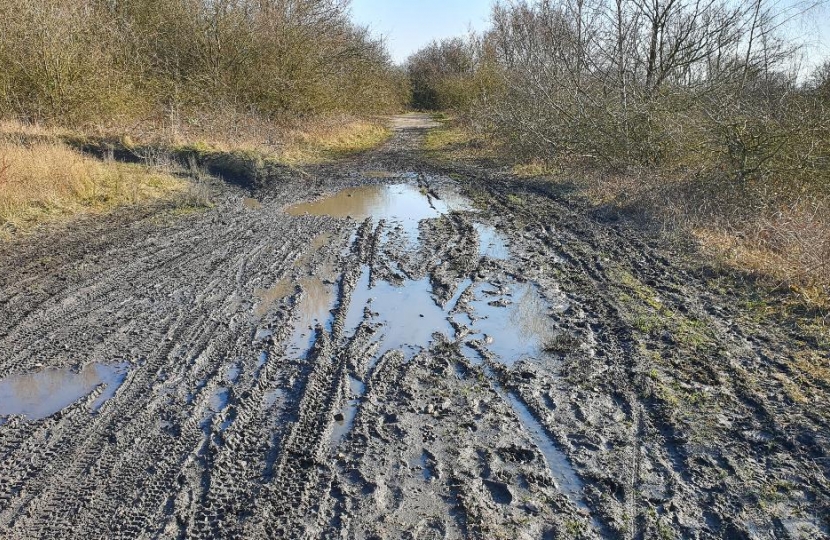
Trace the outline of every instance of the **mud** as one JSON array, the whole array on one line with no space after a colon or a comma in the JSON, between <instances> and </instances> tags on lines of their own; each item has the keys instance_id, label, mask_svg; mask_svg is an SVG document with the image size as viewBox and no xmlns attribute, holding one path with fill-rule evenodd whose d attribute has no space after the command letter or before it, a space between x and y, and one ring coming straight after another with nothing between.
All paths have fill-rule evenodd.
<instances>
[{"instance_id":1,"label":"mud","mask_svg":"<svg viewBox=\"0 0 830 540\"><path fill-rule=\"evenodd\" d=\"M540 183L520 181L487 166L435 165L417 150L429 120L413 115L396 121L395 137L377 152L299 173L280 169L254 190L214 182L215 209L181 216L156 207L58 227L0 248L0 538L30 538L824 538L830 534L830 468L825 348L793 330L758 319L742 308L746 293L722 281L716 284L680 253L622 222L591 214Z\"/></svg>"}]
</instances>

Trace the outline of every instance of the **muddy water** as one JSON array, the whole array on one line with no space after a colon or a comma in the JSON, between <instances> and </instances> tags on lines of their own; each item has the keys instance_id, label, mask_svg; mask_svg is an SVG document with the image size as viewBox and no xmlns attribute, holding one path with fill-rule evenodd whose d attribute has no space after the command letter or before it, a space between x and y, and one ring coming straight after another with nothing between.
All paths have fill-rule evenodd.
<instances>
[{"instance_id":1,"label":"muddy water","mask_svg":"<svg viewBox=\"0 0 830 540\"><path fill-rule=\"evenodd\" d=\"M509 366L522 359L532 360L544 357L544 348L554 335L553 327L550 323L550 307L539 294L535 286L528 284L517 284L511 283L497 287L489 284L479 285L475 291L475 298L470 304L473 319L472 326L473 332L469 339L483 339L488 350L497 356L500 362Z\"/></svg>"},{"instance_id":2,"label":"muddy water","mask_svg":"<svg viewBox=\"0 0 830 540\"><path fill-rule=\"evenodd\" d=\"M288 350L289 353L303 356L313 344L315 333L315 328L318 324L323 326L325 330L331 330L332 319L331 310L335 307L336 297L336 292L333 284L320 278L314 277L300 279L300 284L303 294L299 309L299 314Z\"/></svg>"},{"instance_id":3,"label":"muddy water","mask_svg":"<svg viewBox=\"0 0 830 540\"><path fill-rule=\"evenodd\" d=\"M243 205L245 208L258 210L262 208L262 204L256 199L249 197L244 197L242 200Z\"/></svg>"},{"instance_id":4,"label":"muddy water","mask_svg":"<svg viewBox=\"0 0 830 540\"><path fill-rule=\"evenodd\" d=\"M370 269L365 267L352 295L345 323L346 331L353 331L364 321L364 313L367 307L371 322L380 324L378 357L389 350L399 349L409 358L431 343L436 332L450 339L457 338L450 320L460 294L472 284L469 279L461 284L450 302L442 306L435 299L429 277L393 285L381 280L370 286ZM462 342L481 341L503 363L510 365L521 359L535 359L544 355L544 347L553 335L550 323L551 306L541 297L535 286L507 281L503 285L477 284L466 313L454 313L453 318L469 328ZM424 220L437 218L452 211L472 212L469 201L447 186L438 186L439 197L434 196L435 191L404 183L388 185L374 185L345 189L322 199L289 207L287 213L294 215L321 215L338 218L386 220L392 227L402 227L417 249L419 224ZM300 282L307 296L303 302L290 349L294 353L308 350L313 340L312 326L327 319L334 302L334 290L315 278ZM479 256L494 259L507 259L510 255L507 240L491 225L476 222L474 226L477 234ZM465 355L472 359L471 349L464 347Z\"/></svg>"},{"instance_id":5,"label":"muddy water","mask_svg":"<svg viewBox=\"0 0 830 540\"><path fill-rule=\"evenodd\" d=\"M355 419L361 397L365 394L365 384L361 381L353 377L349 377L349 395L344 408L341 412L342 418L335 420L332 433L330 439L330 445L334 447L338 446L345 436L350 431Z\"/></svg>"},{"instance_id":6,"label":"muddy water","mask_svg":"<svg viewBox=\"0 0 830 540\"><path fill-rule=\"evenodd\" d=\"M503 260L509 258L509 249L506 240L492 226L478 223L473 226L479 235L479 255L482 257L489 257L495 259Z\"/></svg>"},{"instance_id":7,"label":"muddy water","mask_svg":"<svg viewBox=\"0 0 830 540\"><path fill-rule=\"evenodd\" d=\"M91 406L91 411L97 411L106 401L112 397L123 382L128 372L129 364L121 363L107 365L95 363L84 366L79 372L66 368L62 369L50 368L34 373L20 374L0 380L0 417L15 415L21 415L32 420L45 418L54 414L88 395L100 385L106 385Z\"/></svg>"},{"instance_id":8,"label":"muddy water","mask_svg":"<svg viewBox=\"0 0 830 540\"><path fill-rule=\"evenodd\" d=\"M417 238L418 224L425 219L436 218L451 210L451 202L431 196L424 190L411 184L395 184L393 185L375 185L344 189L331 196L319 200L292 206L286 210L291 215L299 216L306 214L339 218L350 218L361 221L371 217L377 221L384 220L400 225L412 239Z\"/></svg>"},{"instance_id":9,"label":"muddy water","mask_svg":"<svg viewBox=\"0 0 830 540\"><path fill-rule=\"evenodd\" d=\"M278 301L292 293L295 288L293 283L288 280L280 280L270 288L264 289L258 289L254 292L258 300L254 310L256 317L264 317L268 312Z\"/></svg>"},{"instance_id":10,"label":"muddy water","mask_svg":"<svg viewBox=\"0 0 830 540\"><path fill-rule=\"evenodd\" d=\"M428 278L407 281L399 286L382 281L378 281L373 288L369 286L369 269L365 268L353 294L346 320L346 328L356 329L364 317L364 308L368 307L372 314L371 321L381 323L379 356L391 350L400 349L408 359L431 342L433 333L440 332L449 337L453 336L453 330L447 318L447 314L443 308L437 304L432 295L432 287Z\"/></svg>"}]
</instances>

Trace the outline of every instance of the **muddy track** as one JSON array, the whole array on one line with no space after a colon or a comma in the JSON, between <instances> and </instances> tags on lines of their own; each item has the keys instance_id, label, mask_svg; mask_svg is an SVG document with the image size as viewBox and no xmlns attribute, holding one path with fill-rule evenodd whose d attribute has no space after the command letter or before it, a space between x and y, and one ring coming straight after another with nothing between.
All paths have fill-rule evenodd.
<instances>
[{"instance_id":1,"label":"muddy track","mask_svg":"<svg viewBox=\"0 0 830 540\"><path fill-rule=\"evenodd\" d=\"M827 350L799 334L747 315L741 289L716 287L693 264L631 226L588 213L541 182L519 181L492 168L430 163L417 149L428 124L422 116L400 120L392 141L373 153L292 176L286 169L253 192L215 182L216 208L185 215L163 208L130 210L96 221L81 221L0 246L0 398L21 410L0 414L0 538L824 538L830 535L830 441ZM314 199L319 206L293 206Z\"/></svg>"}]
</instances>

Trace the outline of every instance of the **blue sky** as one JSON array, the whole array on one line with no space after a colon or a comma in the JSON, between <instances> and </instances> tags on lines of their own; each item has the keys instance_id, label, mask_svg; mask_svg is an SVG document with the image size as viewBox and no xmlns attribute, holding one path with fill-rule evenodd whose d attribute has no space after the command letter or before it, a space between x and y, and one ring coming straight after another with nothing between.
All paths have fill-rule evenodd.
<instances>
[{"instance_id":1,"label":"blue sky","mask_svg":"<svg viewBox=\"0 0 830 540\"><path fill-rule=\"evenodd\" d=\"M352 0L352 11L355 22L369 26L373 33L385 36L394 61L403 62L408 56L433 40L462 35L470 28L481 30L486 28L490 12L491 0Z\"/></svg>"},{"instance_id":2,"label":"blue sky","mask_svg":"<svg viewBox=\"0 0 830 540\"><path fill-rule=\"evenodd\" d=\"M394 61L401 64L408 56L433 40L463 35L471 28L478 31L487 28L492 0L352 0L351 8L354 20L360 24L369 26L374 34L384 36ZM795 39L806 43L805 61L807 73L821 59L830 57L830 7L826 4L802 16L795 16L787 25L787 33ZM798 5L810 4L821 0L773 0L779 2L779 6L792 8ZM794 13L801 11L795 7Z\"/></svg>"}]
</instances>

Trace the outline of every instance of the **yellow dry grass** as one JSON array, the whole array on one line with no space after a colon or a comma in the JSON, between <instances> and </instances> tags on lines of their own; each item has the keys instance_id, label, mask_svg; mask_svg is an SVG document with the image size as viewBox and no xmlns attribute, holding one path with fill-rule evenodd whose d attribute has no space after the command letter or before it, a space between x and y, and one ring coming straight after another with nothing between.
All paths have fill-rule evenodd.
<instances>
[{"instance_id":1,"label":"yellow dry grass","mask_svg":"<svg viewBox=\"0 0 830 540\"><path fill-rule=\"evenodd\" d=\"M0 234L7 235L10 231L25 230L43 221L51 221L79 214L104 212L118 206L143 202L166 197L185 188L186 182L162 172L155 171L145 166L101 161L86 156L57 141L22 143L0 138ZM42 130L29 135L43 135Z\"/></svg>"},{"instance_id":2,"label":"yellow dry grass","mask_svg":"<svg viewBox=\"0 0 830 540\"><path fill-rule=\"evenodd\" d=\"M819 239L807 244L802 236L806 230L789 231L784 229L784 225L779 225L775 234L783 236L787 233L795 239L778 246L764 238L760 238L755 235L737 234L713 228L693 228L694 236L705 252L727 266L750 272L763 277L771 284L785 287L798 296L808 304L824 310L830 309L830 263L827 259L830 254L830 232L823 242Z\"/></svg>"},{"instance_id":3,"label":"yellow dry grass","mask_svg":"<svg viewBox=\"0 0 830 540\"><path fill-rule=\"evenodd\" d=\"M171 135L164 130L151 130L140 133L134 133L132 139L134 143L177 148L187 147L213 152L229 152L255 155L288 165L297 166L316 164L373 149L385 142L392 133L383 119L368 119L345 115L332 115L310 119L274 122L262 118L234 113L223 113L204 120L201 116L176 126ZM107 136L124 138L119 133L108 132Z\"/></svg>"},{"instance_id":4,"label":"yellow dry grass","mask_svg":"<svg viewBox=\"0 0 830 540\"><path fill-rule=\"evenodd\" d=\"M344 117L330 118L305 124L286 133L284 144L278 153L278 159L283 162L295 165L317 163L332 159L370 150L380 145L388 139L392 132L382 122Z\"/></svg>"},{"instance_id":5,"label":"yellow dry grass","mask_svg":"<svg viewBox=\"0 0 830 540\"><path fill-rule=\"evenodd\" d=\"M443 117L433 117L436 121L440 122L442 126L430 130L425 137L423 143L423 149L430 154L432 158L441 161L471 161L495 157L495 149L492 143L468 126L455 119Z\"/></svg>"}]
</instances>

